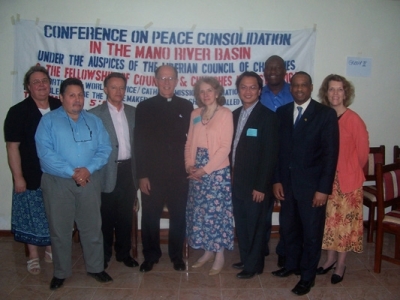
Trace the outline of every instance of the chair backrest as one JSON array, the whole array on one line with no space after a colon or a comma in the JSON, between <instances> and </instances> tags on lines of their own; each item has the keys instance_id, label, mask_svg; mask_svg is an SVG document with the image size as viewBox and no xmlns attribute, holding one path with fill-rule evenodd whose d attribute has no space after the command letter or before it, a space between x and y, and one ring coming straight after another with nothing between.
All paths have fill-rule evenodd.
<instances>
[{"instance_id":1,"label":"chair backrest","mask_svg":"<svg viewBox=\"0 0 400 300\"><path fill-rule=\"evenodd\" d=\"M393 148L393 163L396 163L400 158L400 149L398 145L395 145Z\"/></svg>"},{"instance_id":2,"label":"chair backrest","mask_svg":"<svg viewBox=\"0 0 400 300\"><path fill-rule=\"evenodd\" d=\"M385 165L378 163L376 165L376 178L377 200L378 224L383 219L385 212L385 207L387 207L387 202L391 202L391 206L392 205L400 204L400 162L391 164Z\"/></svg>"},{"instance_id":3,"label":"chair backrest","mask_svg":"<svg viewBox=\"0 0 400 300\"><path fill-rule=\"evenodd\" d=\"M367 164L365 165L363 170L365 175L366 181L374 181L376 180L375 175L375 164L380 163L384 165L385 163L385 147L386 146L382 145L378 147L370 147L369 156Z\"/></svg>"}]
</instances>

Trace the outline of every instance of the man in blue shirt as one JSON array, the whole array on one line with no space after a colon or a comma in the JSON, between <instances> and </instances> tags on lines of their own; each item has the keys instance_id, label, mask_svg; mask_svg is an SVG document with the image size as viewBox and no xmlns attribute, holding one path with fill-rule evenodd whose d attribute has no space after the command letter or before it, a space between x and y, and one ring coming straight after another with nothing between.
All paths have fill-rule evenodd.
<instances>
[{"instance_id":1,"label":"man in blue shirt","mask_svg":"<svg viewBox=\"0 0 400 300\"><path fill-rule=\"evenodd\" d=\"M261 94L261 103L271 110L275 112L279 107L288 103L293 102L293 98L290 91L290 85L285 81L286 69L284 60L280 56L274 55L265 60L264 76L266 83ZM269 248L268 244L270 239L272 223L272 217L274 201L269 201L270 204L268 208L267 219L267 239L265 255L269 255ZM278 266L283 267L285 263L284 240L281 238L277 246L276 251L278 255Z\"/></svg>"},{"instance_id":2,"label":"man in blue shirt","mask_svg":"<svg viewBox=\"0 0 400 300\"><path fill-rule=\"evenodd\" d=\"M84 102L84 88L82 83L79 79L69 78L62 82L60 89L60 99L63 106L43 116L38 126L35 136L37 151L43 173L41 185L43 192L45 207L49 223L53 253L54 276L50 284L50 289L54 290L61 287L65 279L71 275L71 247L72 239L71 232L75 220L79 231L88 275L103 283L111 282L112 278L104 271L103 239L101 230L100 201L100 180L98 171L107 163L111 150L109 136L99 118L83 110Z\"/></svg>"},{"instance_id":3,"label":"man in blue shirt","mask_svg":"<svg viewBox=\"0 0 400 300\"><path fill-rule=\"evenodd\" d=\"M275 112L279 107L288 103L293 102L293 98L290 92L290 85L285 81L286 71L285 63L283 59L279 56L273 55L266 60L264 70L264 78L267 84L263 87L261 95L261 103L265 106L271 110Z\"/></svg>"}]
</instances>

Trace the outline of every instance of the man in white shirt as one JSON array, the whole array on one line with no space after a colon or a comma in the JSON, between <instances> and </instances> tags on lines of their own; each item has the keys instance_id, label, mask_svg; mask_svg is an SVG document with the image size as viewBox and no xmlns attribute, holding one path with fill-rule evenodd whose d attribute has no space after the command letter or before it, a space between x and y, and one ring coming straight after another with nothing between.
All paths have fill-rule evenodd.
<instances>
[{"instance_id":1,"label":"man in white shirt","mask_svg":"<svg viewBox=\"0 0 400 300\"><path fill-rule=\"evenodd\" d=\"M106 269L112 255L112 248L115 234L115 242L114 247L116 260L123 263L128 267L135 267L139 264L130 256L131 242L131 234L133 210L133 206L138 185L134 177L136 172L133 143L134 139L135 108L129 105L124 105L123 101L125 94L127 80L123 74L119 73L111 73L104 79L104 91L107 96L107 101L90 111L102 120L106 129L109 134L112 147L112 151L110 156L108 162L101 171L101 184L102 188L101 203L102 227L104 246L104 266Z\"/></svg>"}]
</instances>

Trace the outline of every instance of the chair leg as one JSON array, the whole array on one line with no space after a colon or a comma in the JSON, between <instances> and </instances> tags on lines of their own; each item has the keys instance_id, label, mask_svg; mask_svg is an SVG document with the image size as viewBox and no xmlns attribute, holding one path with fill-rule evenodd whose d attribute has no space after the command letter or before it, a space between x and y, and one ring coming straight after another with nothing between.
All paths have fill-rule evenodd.
<instances>
[{"instance_id":1,"label":"chair leg","mask_svg":"<svg viewBox=\"0 0 400 300\"><path fill-rule=\"evenodd\" d=\"M132 222L132 231L131 236L132 254L133 258L137 258L138 253L137 249L138 239L138 222L137 213L134 207Z\"/></svg>"},{"instance_id":2,"label":"chair leg","mask_svg":"<svg viewBox=\"0 0 400 300\"><path fill-rule=\"evenodd\" d=\"M188 259L189 257L189 247L187 241L187 239L185 239L185 250L183 251L185 251L184 255L185 253L185 258Z\"/></svg>"},{"instance_id":3,"label":"chair leg","mask_svg":"<svg viewBox=\"0 0 400 300\"><path fill-rule=\"evenodd\" d=\"M382 256L383 242L383 235L384 235L383 231L380 231L378 227L376 237L375 252L374 271L376 273L380 273L381 271Z\"/></svg>"},{"instance_id":4,"label":"chair leg","mask_svg":"<svg viewBox=\"0 0 400 300\"><path fill-rule=\"evenodd\" d=\"M371 205L369 208L368 220L367 237L367 243L373 243L374 222L375 216L375 205Z\"/></svg>"},{"instance_id":5,"label":"chair leg","mask_svg":"<svg viewBox=\"0 0 400 300\"><path fill-rule=\"evenodd\" d=\"M400 261L400 235L396 235L395 238L395 256L394 254L395 259L396 259Z\"/></svg>"},{"instance_id":6,"label":"chair leg","mask_svg":"<svg viewBox=\"0 0 400 300\"><path fill-rule=\"evenodd\" d=\"M79 231L75 223L74 222L74 226L72 234L73 241L76 243L79 243L80 242Z\"/></svg>"}]
</instances>

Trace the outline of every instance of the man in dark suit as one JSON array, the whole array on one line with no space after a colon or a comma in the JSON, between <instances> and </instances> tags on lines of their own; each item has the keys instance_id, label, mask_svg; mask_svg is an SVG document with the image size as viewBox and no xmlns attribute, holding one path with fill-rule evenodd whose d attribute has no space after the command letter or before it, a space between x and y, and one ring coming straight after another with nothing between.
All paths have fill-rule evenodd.
<instances>
[{"instance_id":1,"label":"man in dark suit","mask_svg":"<svg viewBox=\"0 0 400 300\"><path fill-rule=\"evenodd\" d=\"M141 192L142 206L142 213L141 232L144 258L145 260L140 267L140 272L147 272L152 270L154 264L157 263L162 254L160 247L160 217L165 203L168 208L170 216L169 225L168 252L174 269L180 271L186 268L182 258L186 227L185 215L188 192L188 182L184 162L184 149L193 105L188 100L178 97L173 93L178 82L178 74L176 69L171 66L163 65L155 70L155 82L159 91L158 95L139 103L137 107L135 134L135 150L137 165L137 175Z\"/></svg>"},{"instance_id":2,"label":"man in dark suit","mask_svg":"<svg viewBox=\"0 0 400 300\"><path fill-rule=\"evenodd\" d=\"M232 145L231 160L233 168L232 185L233 208L240 253L240 262L233 264L234 268L243 270L235 276L242 279L248 279L263 272L266 237L267 212L272 193L272 187L271 178L277 161L278 147L278 120L274 113L259 102L260 95L263 83L261 77L253 72L245 72L237 78L236 87L243 106L233 111L234 129L234 140Z\"/></svg>"},{"instance_id":3,"label":"man in dark suit","mask_svg":"<svg viewBox=\"0 0 400 300\"><path fill-rule=\"evenodd\" d=\"M104 247L104 266L106 269L112 255L112 249L115 233L115 245L114 245L116 260L123 263L128 267L134 267L139 265L130 255L131 243L131 233L134 201L136 197L137 188L137 183L134 178L136 170L135 166L134 145L135 108L129 105L123 104L127 81L124 75L120 73L111 73L104 79L104 91L107 96L107 101L89 111L101 119L110 137L112 147L112 151L107 163L101 170L101 188L102 186L101 203L102 228Z\"/></svg>"},{"instance_id":4,"label":"man in dark suit","mask_svg":"<svg viewBox=\"0 0 400 300\"><path fill-rule=\"evenodd\" d=\"M300 270L301 274L301 279L291 291L298 295L303 295L309 292L315 281L317 266L320 258L325 216L326 201L331 192L337 163L339 144L339 132L336 114L334 110L311 99L311 94L313 87L311 77L306 72L298 72L291 78L291 91L295 103L290 103L278 108L277 113L280 122L279 135L280 145L278 165L274 178L273 192L276 198L281 201L281 225L285 242L286 264L282 269L272 272L274 276L286 277Z\"/></svg>"}]
</instances>

